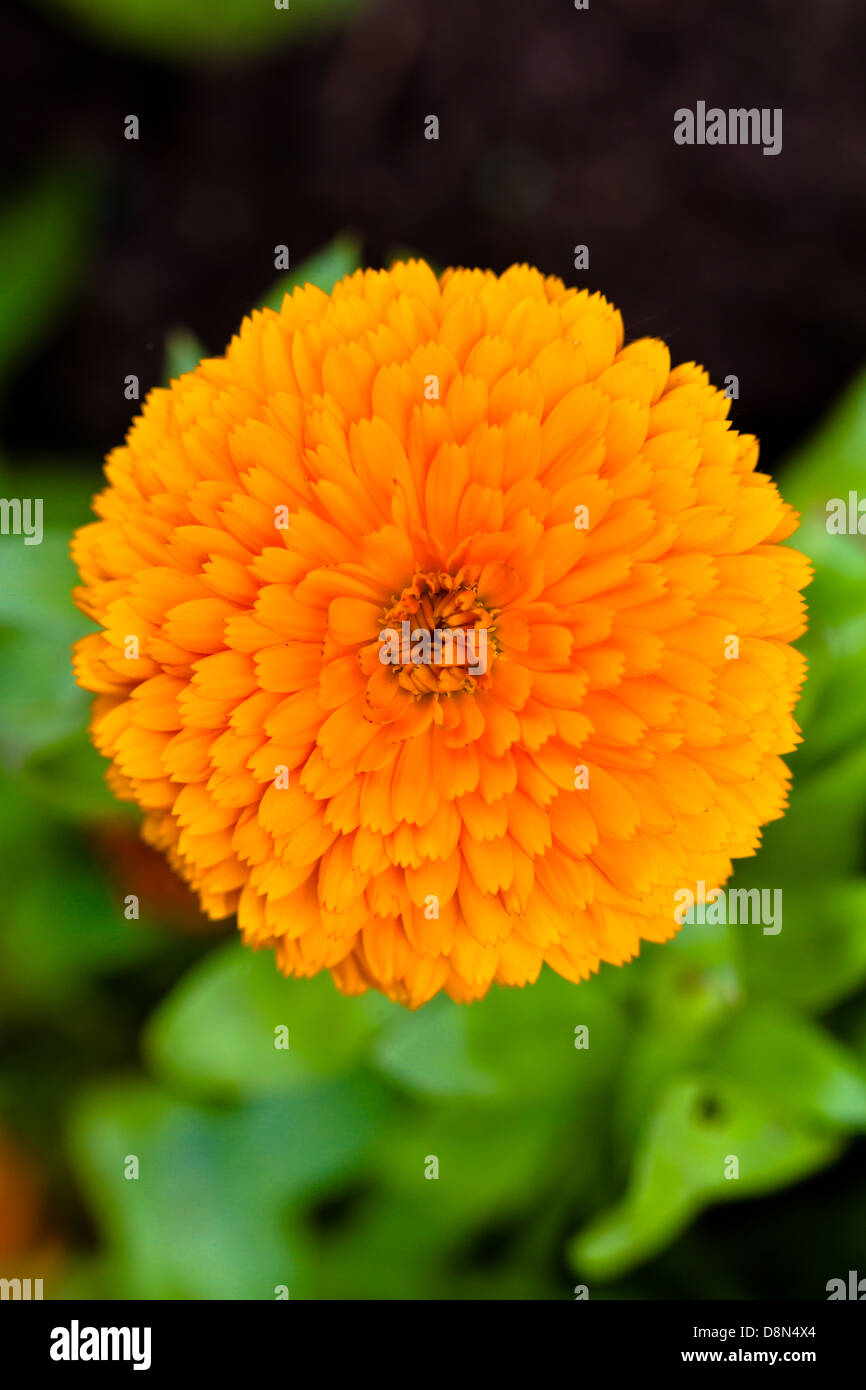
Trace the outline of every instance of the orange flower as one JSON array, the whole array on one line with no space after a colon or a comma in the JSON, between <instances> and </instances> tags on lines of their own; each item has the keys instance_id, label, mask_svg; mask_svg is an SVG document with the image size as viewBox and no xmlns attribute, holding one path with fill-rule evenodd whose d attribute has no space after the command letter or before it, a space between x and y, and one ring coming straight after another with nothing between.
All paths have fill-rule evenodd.
<instances>
[{"instance_id":1,"label":"orange flower","mask_svg":"<svg viewBox=\"0 0 866 1390\"><path fill-rule=\"evenodd\" d=\"M83 581L76 600L102 629L76 646L79 683L97 693L92 730L116 791L145 809L144 836L167 854L214 918L234 913L247 943L272 947L285 974L308 976L326 968L347 994L375 987L412 1006L443 990L459 1001L535 980L544 961L573 982L674 934L677 888L725 882L734 857L754 854L763 824L783 812L789 774L780 757L799 740L792 712L804 674L804 658L789 645L803 630L808 561L781 545L797 519L756 465L757 441L728 428L728 401L693 362L672 369L665 345L647 338L624 347L621 315L604 299L517 265L500 277L478 270L448 270L438 280L423 261L348 276L329 296L310 286L246 320L225 354L150 395L124 446L110 454L96 522L79 531L72 547Z\"/></svg>"}]
</instances>

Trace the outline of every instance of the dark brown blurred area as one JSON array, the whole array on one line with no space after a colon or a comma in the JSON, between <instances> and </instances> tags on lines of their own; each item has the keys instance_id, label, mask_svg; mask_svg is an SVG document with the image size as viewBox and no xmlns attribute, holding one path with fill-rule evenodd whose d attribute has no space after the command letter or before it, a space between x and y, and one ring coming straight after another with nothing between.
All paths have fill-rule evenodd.
<instances>
[{"instance_id":1,"label":"dark brown blurred area","mask_svg":"<svg viewBox=\"0 0 866 1390\"><path fill-rule=\"evenodd\" d=\"M182 324L197 333L210 351L220 352L244 313L274 280L273 247L289 244L293 266L345 228L361 236L366 264L382 264L393 249L411 249L439 264L477 264L499 270L522 259L606 294L622 308L629 336L662 335L676 358L701 360L718 381L733 372L741 384L734 422L761 435L768 468L815 423L865 357L866 285L862 271L866 169L863 66L866 53L866 9L861 0L772 0L722 5L709 0L590 0L589 11L576 11L570 0L454 0L380 0L346 32L238 64L165 65L113 48L18 0L0 20L2 125L12 146L6 185L13 190L30 168L58 158L94 171L101 191L100 216L88 269L61 318L13 382L3 441L8 453L103 453L122 438L131 417L122 377L137 372L144 390L160 382L165 332ZM765 157L759 147L679 147L673 141L673 111L701 100L723 107L782 107L782 154ZM138 114L142 138L124 141L123 117ZM589 272L573 270L573 247L589 245ZM427 114L440 118L439 142L423 138Z\"/></svg>"}]
</instances>

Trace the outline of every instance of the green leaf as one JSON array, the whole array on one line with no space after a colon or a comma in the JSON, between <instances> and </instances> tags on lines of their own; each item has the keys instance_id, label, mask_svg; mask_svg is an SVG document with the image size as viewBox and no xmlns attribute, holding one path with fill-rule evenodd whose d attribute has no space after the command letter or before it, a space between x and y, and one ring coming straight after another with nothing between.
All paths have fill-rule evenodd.
<instances>
[{"instance_id":1,"label":"green leaf","mask_svg":"<svg viewBox=\"0 0 866 1390\"><path fill-rule=\"evenodd\" d=\"M818 876L834 879L857 873L862 865L863 834L866 827L866 747L866 743L856 745L807 775L795 777L790 804L783 817L764 827L762 846L755 857L736 860L735 886L785 887L787 908L788 885L804 883L807 887Z\"/></svg>"},{"instance_id":2,"label":"green leaf","mask_svg":"<svg viewBox=\"0 0 866 1390\"><path fill-rule=\"evenodd\" d=\"M199 55L242 55L297 41L310 34L343 24L361 7L361 0L290 0L286 9L276 8L273 0L251 5L248 0L185 0L180 6L173 0L129 0L118 6L111 0L41 0L42 4L70 17L106 40L147 53L183 61Z\"/></svg>"},{"instance_id":3,"label":"green leaf","mask_svg":"<svg viewBox=\"0 0 866 1390\"><path fill-rule=\"evenodd\" d=\"M816 566L815 580L806 592L809 610L809 630L801 645L809 663L809 677L796 715L805 732L804 746L798 751L794 766L798 776L825 765L829 757L843 753L866 735L866 703L859 697L866 678L866 548L861 537L828 534L823 522L809 519L796 537L799 548L809 555Z\"/></svg>"},{"instance_id":4,"label":"green leaf","mask_svg":"<svg viewBox=\"0 0 866 1390\"><path fill-rule=\"evenodd\" d=\"M338 237L326 247L303 262L296 270L287 272L271 289L262 301L261 305L279 312L285 295L291 293L295 288L310 283L329 295L338 281L357 270L360 262L361 249L359 241L353 236L345 234Z\"/></svg>"},{"instance_id":5,"label":"green leaf","mask_svg":"<svg viewBox=\"0 0 866 1390\"><path fill-rule=\"evenodd\" d=\"M697 909L688 914L676 936L669 942L645 944L642 951L643 978L640 983L641 1007L645 1015L644 1029L657 1035L664 1033L676 1035L681 1044L687 1038L698 1038L741 1001L743 990L739 967L738 940L728 924L701 921Z\"/></svg>"},{"instance_id":6,"label":"green leaf","mask_svg":"<svg viewBox=\"0 0 866 1390\"><path fill-rule=\"evenodd\" d=\"M588 1123L595 1104L602 1106L612 1087L622 1055L624 1026L621 1008L608 989L608 975L596 976L577 988L545 967L535 985L524 989L495 989L465 1012L469 1057L495 1081L497 1097L520 1108L529 1102L576 1106Z\"/></svg>"},{"instance_id":7,"label":"green leaf","mask_svg":"<svg viewBox=\"0 0 866 1390\"><path fill-rule=\"evenodd\" d=\"M8 769L17 769L32 751L51 745L82 727L86 720L91 697L75 686L69 662L69 643L39 630L14 633L0 630L0 668L3 672L3 683L0 692L0 765Z\"/></svg>"},{"instance_id":8,"label":"green leaf","mask_svg":"<svg viewBox=\"0 0 866 1390\"><path fill-rule=\"evenodd\" d=\"M634 1024L627 1052L617 1070L617 1085L612 1102L618 1158L629 1158L664 1088L700 1057L707 1037L730 1017L732 1010L742 1001L743 993L735 930L725 925L687 920L672 941L658 944L643 943L640 959L631 963L622 974L630 984L630 1011Z\"/></svg>"},{"instance_id":9,"label":"green leaf","mask_svg":"<svg viewBox=\"0 0 866 1390\"><path fill-rule=\"evenodd\" d=\"M69 594L76 575L68 554L68 536L46 531L40 546L25 547L17 543L0 545L0 663L4 672L0 694L0 764L18 768L32 751L52 744L83 726L91 697L76 686L72 672L70 645L91 626L74 608Z\"/></svg>"},{"instance_id":10,"label":"green leaf","mask_svg":"<svg viewBox=\"0 0 866 1390\"><path fill-rule=\"evenodd\" d=\"M589 1278L610 1279L655 1255L677 1237L706 1205L714 1201L735 1199L777 1189L814 1171L838 1155L839 1145L835 1136L809 1133L771 1114L744 1088L715 1076L679 1079L662 1097L649 1124L636 1157L627 1193L620 1204L594 1221L571 1242L569 1252L575 1268ZM739 1177L727 1177L733 1158L738 1162Z\"/></svg>"},{"instance_id":11,"label":"green leaf","mask_svg":"<svg viewBox=\"0 0 866 1390\"><path fill-rule=\"evenodd\" d=\"M94 627L75 607L71 593L79 578L69 554L69 531L91 518L89 504L99 474L59 470L55 461L37 462L32 466L12 468L3 481L8 495L42 499L43 532L40 544L26 545L21 537L8 537L0 547L0 665L4 671L0 694L0 763L8 768L19 768L35 751L47 749L84 728L92 696L75 685L70 651L73 643Z\"/></svg>"},{"instance_id":12,"label":"green leaf","mask_svg":"<svg viewBox=\"0 0 866 1390\"><path fill-rule=\"evenodd\" d=\"M83 260L91 223L92 193L89 179L71 170L44 174L40 181L6 202L0 221L0 262L3 266L3 288L0 303L0 377L4 376L15 362L29 354L76 282Z\"/></svg>"},{"instance_id":13,"label":"green leaf","mask_svg":"<svg viewBox=\"0 0 866 1390\"><path fill-rule=\"evenodd\" d=\"M707 1065L749 1088L764 1100L769 1112L782 1112L791 1119L804 1123L814 1122L843 1131L866 1130L866 1074L848 1050L813 1022L773 1005L757 1004L737 1015L708 1049Z\"/></svg>"},{"instance_id":14,"label":"green leaf","mask_svg":"<svg viewBox=\"0 0 866 1390\"><path fill-rule=\"evenodd\" d=\"M801 511L804 519L792 542L812 559L816 569L815 580L806 592L809 611L809 632L802 645L810 661L810 674L797 715L806 733L804 748L797 754L796 770L801 774L812 766L823 767L829 756L852 746L866 735L866 705L859 696L866 678L866 547L863 536L828 533L828 504L833 498L847 502L849 491L866 497L866 371L860 373L814 434L794 454L781 472L780 490L787 501Z\"/></svg>"},{"instance_id":15,"label":"green leaf","mask_svg":"<svg viewBox=\"0 0 866 1390\"><path fill-rule=\"evenodd\" d=\"M754 999L774 1000L811 1012L821 1012L840 1002L866 982L866 932L862 929L866 914L866 879L820 879L811 882L789 877L785 882L783 929L777 936L765 936L760 928L744 927L740 931L743 977L748 995Z\"/></svg>"},{"instance_id":16,"label":"green leaf","mask_svg":"<svg viewBox=\"0 0 866 1390\"><path fill-rule=\"evenodd\" d=\"M827 517L826 502L833 497L845 498L851 489L866 497L866 371L861 371L811 438L788 460L782 475L782 492L786 499L801 512L815 514L823 527Z\"/></svg>"},{"instance_id":17,"label":"green leaf","mask_svg":"<svg viewBox=\"0 0 866 1390\"><path fill-rule=\"evenodd\" d=\"M41 747L27 758L20 771L19 785L52 816L68 819L80 824L127 812L125 804L116 802L105 781L107 762L95 749L85 731L80 729L56 743Z\"/></svg>"},{"instance_id":18,"label":"green leaf","mask_svg":"<svg viewBox=\"0 0 866 1390\"><path fill-rule=\"evenodd\" d=\"M25 629L35 628L47 636L65 638L69 633L86 631L86 621L74 608L70 594L76 579L76 571L69 555L69 535L45 527L40 545L25 546L21 537L0 545L0 625Z\"/></svg>"},{"instance_id":19,"label":"green leaf","mask_svg":"<svg viewBox=\"0 0 866 1390\"><path fill-rule=\"evenodd\" d=\"M395 1203L399 1203L418 1238L433 1247L457 1246L461 1231L471 1230L493 1217L499 1220L528 1206L537 1210L538 1194L563 1189L571 1199L584 1182L594 1177L601 1146L590 1131L584 1133L580 1111L544 1105L504 1108L482 1097L456 1097L450 1100L421 1098L405 1109L392 1110L378 1140L379 1175L385 1182L378 1218L386 1222ZM437 1178L425 1176L434 1157L439 1165Z\"/></svg>"},{"instance_id":20,"label":"green leaf","mask_svg":"<svg viewBox=\"0 0 866 1390\"><path fill-rule=\"evenodd\" d=\"M76 998L86 977L138 963L161 948L163 942L143 923L126 920L120 895L113 892L78 837L53 835L46 824L37 822L27 843L19 843L7 874L5 915L0 943L0 979L16 1006L24 999L45 1002Z\"/></svg>"},{"instance_id":21,"label":"green leaf","mask_svg":"<svg viewBox=\"0 0 866 1390\"><path fill-rule=\"evenodd\" d=\"M467 1027L466 1010L446 999L436 999L420 1011L396 1015L378 1039L374 1052L374 1061L384 1073L416 1094L437 1096L478 1096L491 1094L496 1088L491 1076L472 1062L468 1056L466 1035Z\"/></svg>"},{"instance_id":22,"label":"green leaf","mask_svg":"<svg viewBox=\"0 0 866 1390\"><path fill-rule=\"evenodd\" d=\"M186 976L150 1020L143 1043L153 1066L177 1087L199 1096L244 1097L298 1089L317 1076L342 1074L363 1056L382 1016L389 1007L386 1000L365 998L348 1001L339 995L327 974L308 980L288 980L278 972L271 951L258 953L236 941L214 951ZM288 1028L289 1049L275 1046L276 1030Z\"/></svg>"},{"instance_id":23,"label":"green leaf","mask_svg":"<svg viewBox=\"0 0 866 1390\"><path fill-rule=\"evenodd\" d=\"M104 485L102 475L92 456L86 458L28 455L25 459L14 456L7 460L3 473L2 490L6 496L39 497L43 502L44 533L53 535L64 548L68 548L68 536L73 529L95 519L91 507L93 496Z\"/></svg>"},{"instance_id":24,"label":"green leaf","mask_svg":"<svg viewBox=\"0 0 866 1390\"><path fill-rule=\"evenodd\" d=\"M295 1266L281 1228L284 1203L322 1189L353 1170L360 1161L377 1121L378 1099L365 1085L336 1083L254 1103L232 1112L211 1112L178 1102L150 1085L131 1081L97 1088L78 1101L72 1117L70 1145L90 1205L106 1237L118 1284L128 1298L274 1299L276 1285L291 1285ZM138 1178L127 1178L132 1157L138 1161Z\"/></svg>"},{"instance_id":25,"label":"green leaf","mask_svg":"<svg viewBox=\"0 0 866 1390\"><path fill-rule=\"evenodd\" d=\"M166 385L183 374L193 371L202 359L207 356L206 351L193 333L186 329L180 328L167 333L163 378Z\"/></svg>"}]
</instances>

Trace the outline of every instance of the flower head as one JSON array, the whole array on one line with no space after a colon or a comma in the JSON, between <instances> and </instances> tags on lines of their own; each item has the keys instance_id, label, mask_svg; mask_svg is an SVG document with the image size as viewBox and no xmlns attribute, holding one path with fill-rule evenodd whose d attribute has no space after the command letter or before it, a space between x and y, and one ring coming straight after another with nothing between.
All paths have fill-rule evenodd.
<instances>
[{"instance_id":1,"label":"flower head","mask_svg":"<svg viewBox=\"0 0 866 1390\"><path fill-rule=\"evenodd\" d=\"M624 345L621 316L606 300L519 265L504 274L454 269L437 278L423 261L348 276L328 295L310 285L246 320L226 352L151 395L123 445L110 454L96 521L75 536L79 605L100 627L76 646L77 679L97 694L91 727L116 792L143 807L145 838L165 852L214 918L236 912L246 942L273 948L282 971L306 977L326 968L348 994L373 987L414 1006L443 989L458 1001L534 980L544 962L573 982L674 934L676 890L699 882L719 886L785 804L789 774L781 758L799 739L793 713L805 662L790 644L803 630L808 561L781 543L797 523L769 477L755 471L758 443L728 426L729 402L694 362L672 368L666 346L649 338Z\"/></svg>"}]
</instances>

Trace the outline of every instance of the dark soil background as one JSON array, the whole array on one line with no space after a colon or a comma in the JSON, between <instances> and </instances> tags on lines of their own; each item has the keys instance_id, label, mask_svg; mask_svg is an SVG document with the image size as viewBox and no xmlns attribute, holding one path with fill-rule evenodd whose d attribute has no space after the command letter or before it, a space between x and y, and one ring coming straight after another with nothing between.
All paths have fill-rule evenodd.
<instances>
[{"instance_id":1,"label":"dark soil background","mask_svg":"<svg viewBox=\"0 0 866 1390\"><path fill-rule=\"evenodd\" d=\"M245 311L274 279L273 246L288 243L294 265L344 228L360 234L367 264L382 264L394 249L409 248L439 264L478 264L500 270L518 259L602 291L622 308L629 336L662 335L676 358L703 361L717 381L734 372L741 382L735 422L761 436L768 468L813 425L863 360L866 286L862 272L866 162L863 65L866 52L866 8L857 0L777 0L721 5L713 0L595 0L581 13L567 0L380 1L347 30L230 65L226 60L167 65L109 47L58 16L14 0L0 20L0 105L11 152L6 178L10 190L35 165L60 159L94 172L102 191L95 249L67 310L14 380L4 434L8 452L103 453L122 438L130 418L121 378L135 371L146 388L159 382L166 330L188 325L213 352L221 351ZM784 144L777 158L757 147L680 148L673 141L673 111L701 99L709 105L782 107ZM424 117L434 112L442 123L439 142L424 140ZM140 116L141 140L123 140L123 117ZM573 246L589 246L589 272L573 270Z\"/></svg>"}]
</instances>

